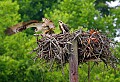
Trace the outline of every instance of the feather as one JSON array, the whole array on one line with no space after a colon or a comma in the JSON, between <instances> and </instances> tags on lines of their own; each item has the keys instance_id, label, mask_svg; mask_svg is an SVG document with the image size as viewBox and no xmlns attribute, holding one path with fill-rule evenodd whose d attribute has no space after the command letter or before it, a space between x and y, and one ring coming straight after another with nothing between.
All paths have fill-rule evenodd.
<instances>
[{"instance_id":1,"label":"feather","mask_svg":"<svg viewBox=\"0 0 120 82\"><path fill-rule=\"evenodd\" d=\"M54 23L49 19L45 18L42 18L42 19L44 23L41 25L44 27L49 27L51 30L51 28L54 29L55 27Z\"/></svg>"},{"instance_id":2,"label":"feather","mask_svg":"<svg viewBox=\"0 0 120 82\"><path fill-rule=\"evenodd\" d=\"M10 35L14 34L18 32L20 32L30 27L28 26L34 23L38 23L38 21L36 20L31 20L27 22L21 22L13 26L8 28L4 31L6 33L4 34Z\"/></svg>"},{"instance_id":3,"label":"feather","mask_svg":"<svg viewBox=\"0 0 120 82\"><path fill-rule=\"evenodd\" d=\"M4 30L5 34L10 35L14 34L18 32L20 32L24 30L29 28L33 27L37 28L35 30L35 32L42 31L44 33L51 34L55 31L53 31L55 27L53 22L50 20L46 18L42 18L43 22L40 22L36 20L31 20L27 22L21 22L9 28L8 27L5 31Z\"/></svg>"},{"instance_id":4,"label":"feather","mask_svg":"<svg viewBox=\"0 0 120 82\"><path fill-rule=\"evenodd\" d=\"M44 34L53 34L55 32L53 30L55 29L55 25L54 24L51 20L46 18L42 18L43 22L42 26L44 31Z\"/></svg>"},{"instance_id":5,"label":"feather","mask_svg":"<svg viewBox=\"0 0 120 82\"><path fill-rule=\"evenodd\" d=\"M63 34L67 32L69 32L69 30L68 26L61 21L59 19L59 27Z\"/></svg>"}]
</instances>

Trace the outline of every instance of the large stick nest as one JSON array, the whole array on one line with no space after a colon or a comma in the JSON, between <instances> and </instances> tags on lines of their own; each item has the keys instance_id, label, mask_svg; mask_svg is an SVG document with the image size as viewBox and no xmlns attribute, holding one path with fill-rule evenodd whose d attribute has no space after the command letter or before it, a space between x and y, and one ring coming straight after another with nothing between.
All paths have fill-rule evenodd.
<instances>
[{"instance_id":1,"label":"large stick nest","mask_svg":"<svg viewBox=\"0 0 120 82\"><path fill-rule=\"evenodd\" d=\"M112 43L110 39L109 39L103 34L97 31L93 30L91 30L87 32L83 32L82 30L78 30L73 33L57 34L47 35L49 34L42 35L44 34L36 34L37 38L37 42L38 46L32 51L35 51L37 54L36 58L46 59L45 60L47 61L54 60L58 62L67 63L70 55L69 45L72 45L72 41L77 40L78 54L78 61L79 63L83 63L89 61L94 61L98 60L102 61L106 64L109 64L113 66L114 68L116 61L117 63L117 57L116 59L114 55L113 57L111 50L110 51L111 47L111 43ZM43 37L39 39L39 36L41 36Z\"/></svg>"}]
</instances>

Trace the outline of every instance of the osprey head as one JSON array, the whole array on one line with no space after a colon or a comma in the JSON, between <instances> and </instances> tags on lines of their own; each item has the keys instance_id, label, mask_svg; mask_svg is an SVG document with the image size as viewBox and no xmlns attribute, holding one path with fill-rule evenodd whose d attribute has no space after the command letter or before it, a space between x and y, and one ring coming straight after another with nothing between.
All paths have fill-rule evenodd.
<instances>
[{"instance_id":1,"label":"osprey head","mask_svg":"<svg viewBox=\"0 0 120 82\"><path fill-rule=\"evenodd\" d=\"M52 22L52 21L46 18L42 18L42 21L46 23L51 22Z\"/></svg>"},{"instance_id":2,"label":"osprey head","mask_svg":"<svg viewBox=\"0 0 120 82\"><path fill-rule=\"evenodd\" d=\"M64 23L60 20L57 22L62 23Z\"/></svg>"},{"instance_id":3,"label":"osprey head","mask_svg":"<svg viewBox=\"0 0 120 82\"><path fill-rule=\"evenodd\" d=\"M60 20L58 21L61 26L62 24L64 23Z\"/></svg>"}]
</instances>

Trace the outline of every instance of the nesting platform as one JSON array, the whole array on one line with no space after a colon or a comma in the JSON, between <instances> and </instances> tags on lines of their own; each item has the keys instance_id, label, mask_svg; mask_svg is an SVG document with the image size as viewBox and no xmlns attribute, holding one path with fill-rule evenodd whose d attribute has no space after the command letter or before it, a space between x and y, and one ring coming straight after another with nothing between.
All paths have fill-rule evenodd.
<instances>
[{"instance_id":1,"label":"nesting platform","mask_svg":"<svg viewBox=\"0 0 120 82\"><path fill-rule=\"evenodd\" d=\"M69 45L72 45L72 41L77 40L78 56L78 62L79 64L82 63L89 61L102 61L106 64L114 65L117 61L117 58L112 54L111 49L111 45L112 43L110 39L108 38L103 34L98 31L94 30L92 30L85 32L80 29L81 30L78 30L72 33L58 34L51 34L53 35L45 34L35 34L35 35L37 38L37 43L38 45L33 51L37 53L36 59L37 58L39 58L44 59L49 62L51 60L57 61L58 62L67 63L69 59L70 53L71 53L69 49ZM42 36L42 38L39 37Z\"/></svg>"}]
</instances>

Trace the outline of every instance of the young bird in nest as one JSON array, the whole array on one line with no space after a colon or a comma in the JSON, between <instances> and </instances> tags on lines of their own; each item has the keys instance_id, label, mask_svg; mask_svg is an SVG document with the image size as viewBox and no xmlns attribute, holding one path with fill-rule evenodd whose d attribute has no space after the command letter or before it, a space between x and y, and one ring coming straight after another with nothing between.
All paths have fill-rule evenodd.
<instances>
[{"instance_id":1,"label":"young bird in nest","mask_svg":"<svg viewBox=\"0 0 120 82\"><path fill-rule=\"evenodd\" d=\"M66 34L64 33L69 32L69 27L61 21L59 19L59 27L62 32L62 34Z\"/></svg>"}]
</instances>

